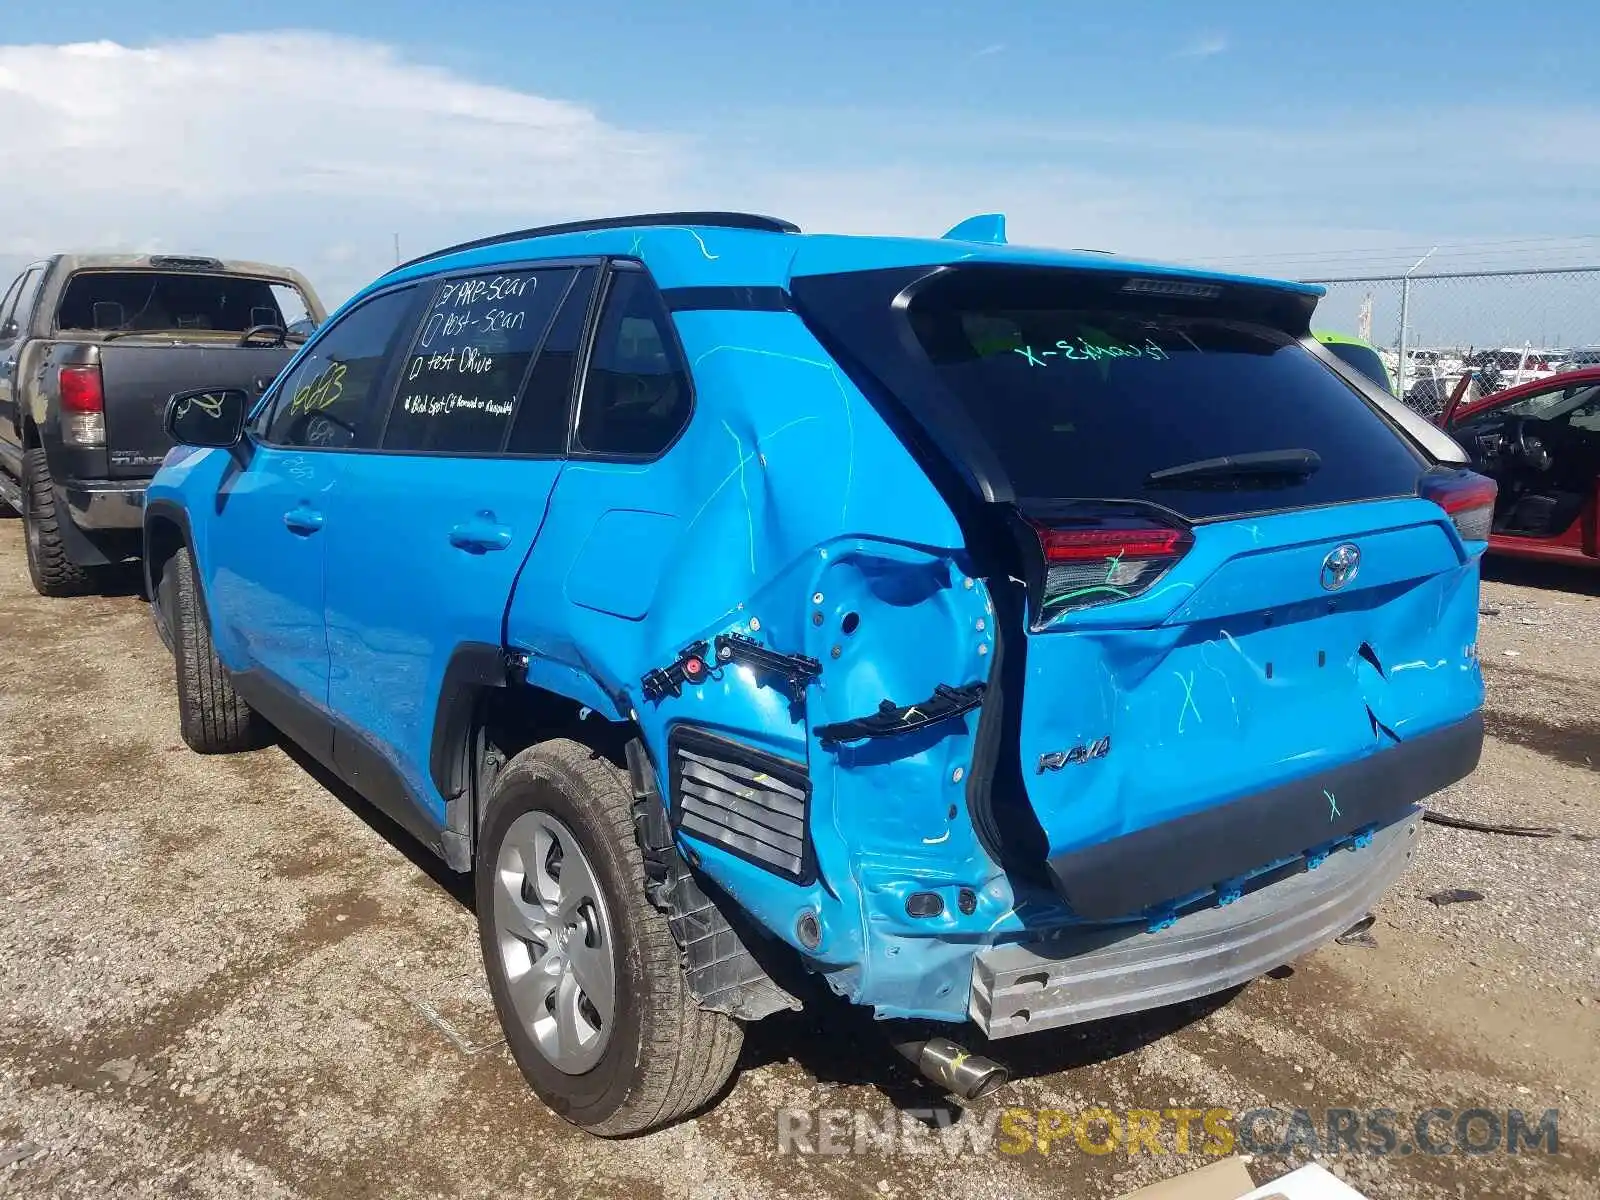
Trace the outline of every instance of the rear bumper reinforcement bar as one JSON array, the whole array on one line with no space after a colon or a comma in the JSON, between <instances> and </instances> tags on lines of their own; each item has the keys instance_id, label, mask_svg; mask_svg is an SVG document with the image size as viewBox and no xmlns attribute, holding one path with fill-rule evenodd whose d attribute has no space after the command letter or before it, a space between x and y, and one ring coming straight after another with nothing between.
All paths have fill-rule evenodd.
<instances>
[{"instance_id":1,"label":"rear bumper reinforcement bar","mask_svg":"<svg viewBox=\"0 0 1600 1200\"><path fill-rule=\"evenodd\" d=\"M1398 821L1377 831L1367 846L1336 851L1314 870L1301 870L1246 894L1235 902L1190 913L1155 933L1138 924L1076 931L1049 940L993 946L975 956L969 1015L986 1037L995 1038L1078 1023L1182 1002L1240 985L1333 939L1369 913L1411 860L1423 824L1421 811L1413 809Z\"/></svg>"}]
</instances>

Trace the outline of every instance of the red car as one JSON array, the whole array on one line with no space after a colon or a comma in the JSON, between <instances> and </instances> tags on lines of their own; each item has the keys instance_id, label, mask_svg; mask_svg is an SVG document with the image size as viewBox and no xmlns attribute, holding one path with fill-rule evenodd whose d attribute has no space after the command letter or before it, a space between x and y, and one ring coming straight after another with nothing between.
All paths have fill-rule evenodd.
<instances>
[{"instance_id":1,"label":"red car","mask_svg":"<svg viewBox=\"0 0 1600 1200\"><path fill-rule=\"evenodd\" d=\"M1486 395L1480 394L1474 376L1464 376L1437 421L1470 455L1474 469L1496 480L1499 487L1490 542L1491 550L1522 557L1600 566L1600 382L1600 366L1570 371Z\"/></svg>"}]
</instances>

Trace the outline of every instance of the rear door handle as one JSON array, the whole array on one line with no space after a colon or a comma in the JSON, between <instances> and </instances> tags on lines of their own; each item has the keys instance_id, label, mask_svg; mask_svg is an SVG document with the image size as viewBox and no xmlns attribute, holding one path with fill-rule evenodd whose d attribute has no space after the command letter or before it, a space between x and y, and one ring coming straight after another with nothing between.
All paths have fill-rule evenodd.
<instances>
[{"instance_id":1,"label":"rear door handle","mask_svg":"<svg viewBox=\"0 0 1600 1200\"><path fill-rule=\"evenodd\" d=\"M324 523L323 513L302 505L290 510L283 515L284 524L291 532L302 535L310 535L320 530Z\"/></svg>"},{"instance_id":2,"label":"rear door handle","mask_svg":"<svg viewBox=\"0 0 1600 1200\"><path fill-rule=\"evenodd\" d=\"M450 543L457 548L475 553L505 550L510 546L513 536L511 527L496 523L493 512L482 512L472 519L451 528L449 536Z\"/></svg>"}]
</instances>

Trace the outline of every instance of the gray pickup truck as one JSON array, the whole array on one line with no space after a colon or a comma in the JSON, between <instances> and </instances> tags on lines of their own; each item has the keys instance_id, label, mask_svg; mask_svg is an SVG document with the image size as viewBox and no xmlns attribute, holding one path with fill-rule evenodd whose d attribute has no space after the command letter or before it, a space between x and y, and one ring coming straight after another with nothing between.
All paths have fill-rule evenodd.
<instances>
[{"instance_id":1,"label":"gray pickup truck","mask_svg":"<svg viewBox=\"0 0 1600 1200\"><path fill-rule=\"evenodd\" d=\"M198 387L243 388L253 396L264 390L326 313L308 282L297 271L265 264L171 255L58 255L26 267L0 299L0 513L12 508L23 519L30 580L41 595L68 595L91 589L97 570L140 553L144 489L172 446L162 427L164 409L171 394Z\"/></svg>"}]
</instances>

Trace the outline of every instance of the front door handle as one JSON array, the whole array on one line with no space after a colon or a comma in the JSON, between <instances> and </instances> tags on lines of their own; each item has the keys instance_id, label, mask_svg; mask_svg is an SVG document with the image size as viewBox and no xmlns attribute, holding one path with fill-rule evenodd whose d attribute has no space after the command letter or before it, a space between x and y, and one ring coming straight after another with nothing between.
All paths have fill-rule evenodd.
<instances>
[{"instance_id":1,"label":"front door handle","mask_svg":"<svg viewBox=\"0 0 1600 1200\"><path fill-rule=\"evenodd\" d=\"M496 522L493 513L485 511L468 521L455 526L450 530L449 539L451 546L474 553L506 550L510 546L513 535L510 527Z\"/></svg>"},{"instance_id":2,"label":"front door handle","mask_svg":"<svg viewBox=\"0 0 1600 1200\"><path fill-rule=\"evenodd\" d=\"M283 513L284 525L292 532L301 535L309 535L317 532L323 527L324 517L322 513L302 505Z\"/></svg>"}]
</instances>

